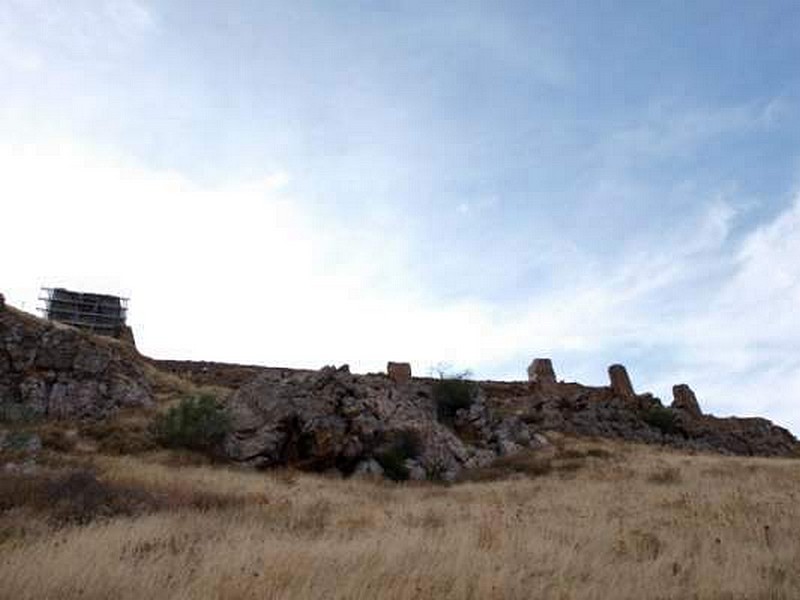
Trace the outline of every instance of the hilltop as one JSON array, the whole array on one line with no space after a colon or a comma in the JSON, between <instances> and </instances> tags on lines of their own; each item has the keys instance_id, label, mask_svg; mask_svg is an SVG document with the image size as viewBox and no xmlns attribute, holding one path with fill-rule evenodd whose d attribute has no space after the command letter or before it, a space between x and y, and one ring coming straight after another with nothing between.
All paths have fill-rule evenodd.
<instances>
[{"instance_id":1,"label":"hilltop","mask_svg":"<svg viewBox=\"0 0 800 600\"><path fill-rule=\"evenodd\" d=\"M613 366L608 387L558 382L549 361L534 361L528 382L480 382L412 377L406 365L390 364L388 373L357 375L345 367L305 370L200 362L151 360L126 343L42 320L0 303L0 581L0 597L17 599L60 598L310 598L641 599L795 599L800 591L798 535L800 478L793 435L763 419L718 418L703 414L689 387L680 384L669 408L650 394L636 394L623 369ZM195 397L215 398L231 427L216 447L200 451L162 446L152 427L159 416Z\"/></svg>"},{"instance_id":2,"label":"hilltop","mask_svg":"<svg viewBox=\"0 0 800 600\"><path fill-rule=\"evenodd\" d=\"M140 424L186 396L205 392L221 404L231 428L216 450L217 458L255 467L291 466L316 471L335 469L344 474L385 472L387 454L393 454L411 478L455 480L466 470L485 467L498 458L549 446L549 432L615 438L695 450L753 456L794 456L798 443L788 431L760 418L718 418L703 413L691 389L683 383L674 387L675 398L669 407L650 393L636 393L623 366L611 365L609 386L590 386L558 380L549 359L534 360L525 382L469 381L412 377L408 365L393 362L388 373L355 375L345 366L313 370L153 360L141 355L132 345L38 318L4 305L0 312L0 414L8 424L71 422L80 433L87 423L112 425L120 419L138 415L141 443L147 446L147 428ZM130 436L125 427L117 427L117 439Z\"/></svg>"}]
</instances>

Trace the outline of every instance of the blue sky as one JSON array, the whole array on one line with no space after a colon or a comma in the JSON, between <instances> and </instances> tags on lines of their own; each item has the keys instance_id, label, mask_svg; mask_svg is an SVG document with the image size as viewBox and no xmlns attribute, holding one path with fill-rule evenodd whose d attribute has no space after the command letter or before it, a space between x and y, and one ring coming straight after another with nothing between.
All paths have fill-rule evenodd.
<instances>
[{"instance_id":1,"label":"blue sky","mask_svg":"<svg viewBox=\"0 0 800 600\"><path fill-rule=\"evenodd\" d=\"M142 351L152 355L305 366L348 362L356 371L380 370L387 360L411 360L417 373L443 361L486 378L522 378L530 358L550 355L562 378L601 384L608 363L625 362L639 390L652 390L669 402L672 383L691 383L705 408L719 414L764 414L800 432L800 191L800 35L800 5L795 2L491 2L193 2L5 0L0 7L0 192L4 225L0 286L11 302L33 310L38 285L82 287L131 295L131 317Z\"/></svg>"}]
</instances>

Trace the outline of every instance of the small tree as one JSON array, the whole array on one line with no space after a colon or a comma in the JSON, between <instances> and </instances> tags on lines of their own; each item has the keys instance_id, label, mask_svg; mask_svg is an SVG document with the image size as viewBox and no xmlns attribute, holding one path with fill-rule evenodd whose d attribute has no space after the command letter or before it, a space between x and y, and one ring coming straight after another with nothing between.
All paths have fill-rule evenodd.
<instances>
[{"instance_id":1,"label":"small tree","mask_svg":"<svg viewBox=\"0 0 800 600\"><path fill-rule=\"evenodd\" d=\"M675 434L680 432L680 427L676 413L671 409L661 406L653 406L645 411L642 415L642 420L649 425L659 430L665 434Z\"/></svg>"},{"instance_id":2,"label":"small tree","mask_svg":"<svg viewBox=\"0 0 800 600\"><path fill-rule=\"evenodd\" d=\"M208 451L218 445L230 430L230 421L228 416L212 395L206 395L184 398L178 405L171 408L165 413L158 415L153 422L152 428L154 436L159 443L167 447L178 448L184 448L201 451Z\"/></svg>"},{"instance_id":3,"label":"small tree","mask_svg":"<svg viewBox=\"0 0 800 600\"><path fill-rule=\"evenodd\" d=\"M409 430L398 432L394 437L390 445L380 452L375 455L375 458L384 470L385 475L390 479L397 481L404 481L408 479L410 474L409 470L405 463L407 459L414 459L418 457L422 451L422 442L417 432Z\"/></svg>"},{"instance_id":4,"label":"small tree","mask_svg":"<svg viewBox=\"0 0 800 600\"><path fill-rule=\"evenodd\" d=\"M466 379L470 375L469 371L448 375L443 370L439 370L439 380L433 384L433 397L436 404L437 414L439 421L448 425L452 425L458 410L469 408L475 400L475 384Z\"/></svg>"}]
</instances>

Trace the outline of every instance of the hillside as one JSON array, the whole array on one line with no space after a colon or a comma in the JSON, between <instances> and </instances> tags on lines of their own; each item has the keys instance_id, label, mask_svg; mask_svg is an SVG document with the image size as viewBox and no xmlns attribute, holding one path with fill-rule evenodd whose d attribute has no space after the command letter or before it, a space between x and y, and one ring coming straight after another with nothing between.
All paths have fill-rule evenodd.
<instances>
[{"instance_id":1,"label":"hillside","mask_svg":"<svg viewBox=\"0 0 800 600\"><path fill-rule=\"evenodd\" d=\"M140 355L131 345L30 316L11 307L0 308L0 414L7 423L63 422L112 424L122 415L138 414L144 421L182 398L204 392L223 405L231 429L216 453L231 461L260 468L292 465L312 471L335 469L346 475L356 472L382 472L386 456L393 453L411 478L455 480L463 471L487 466L499 457L549 446L548 431L617 438L689 449L743 455L794 456L798 441L787 431L763 419L717 418L703 413L690 387L677 384L671 407L649 393L636 393L623 366L611 365L609 386L594 386L558 381L549 360L535 360L527 382L479 382L411 377L409 369L401 364L402 374L352 374L346 366L313 370L152 360ZM125 428L120 426L117 437L125 438Z\"/></svg>"},{"instance_id":2,"label":"hillside","mask_svg":"<svg viewBox=\"0 0 800 600\"><path fill-rule=\"evenodd\" d=\"M159 452L136 456L46 455L46 467L33 478L6 474L0 481L0 597L18 600L112 598L120 600L192 598L445 599L699 599L791 600L800 596L800 544L796 529L800 518L800 471L795 460L732 457L686 453L621 442L557 438L546 454L520 455L515 460L475 474L475 480L449 485L418 483L401 485L275 470L264 474L214 466L187 465L174 455Z\"/></svg>"},{"instance_id":3,"label":"hillside","mask_svg":"<svg viewBox=\"0 0 800 600\"><path fill-rule=\"evenodd\" d=\"M636 394L618 366L611 367L608 387L557 381L538 361L528 382L477 382L410 377L402 368L389 374L353 374L345 367L309 370L148 359L129 345L42 320L0 303L0 598L351 598L788 599L800 596L800 538L797 534L800 488L796 439L787 431L763 419L717 418L703 413L687 386L678 386L671 407L649 394ZM165 446L152 427L159 417L191 397L214 397L231 426L218 445L195 451Z\"/></svg>"}]
</instances>

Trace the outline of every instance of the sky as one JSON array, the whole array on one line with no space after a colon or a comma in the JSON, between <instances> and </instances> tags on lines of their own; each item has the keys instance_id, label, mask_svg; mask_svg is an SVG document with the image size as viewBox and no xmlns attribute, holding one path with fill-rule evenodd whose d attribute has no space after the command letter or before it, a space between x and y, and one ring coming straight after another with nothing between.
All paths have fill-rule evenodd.
<instances>
[{"instance_id":1,"label":"sky","mask_svg":"<svg viewBox=\"0 0 800 600\"><path fill-rule=\"evenodd\" d=\"M689 383L708 413L766 416L800 434L800 3L794 2L478 2L292 1L1 0L0 19L0 289L11 304L34 312L40 285L129 296L129 318L141 352L158 358L199 359L300 367L348 363L355 372L381 371L389 360L409 362L422 375L443 364L481 378L520 380L533 357L552 357L559 379L603 386L610 363L625 363L637 391L651 391L669 404L674 383Z\"/></svg>"}]
</instances>

